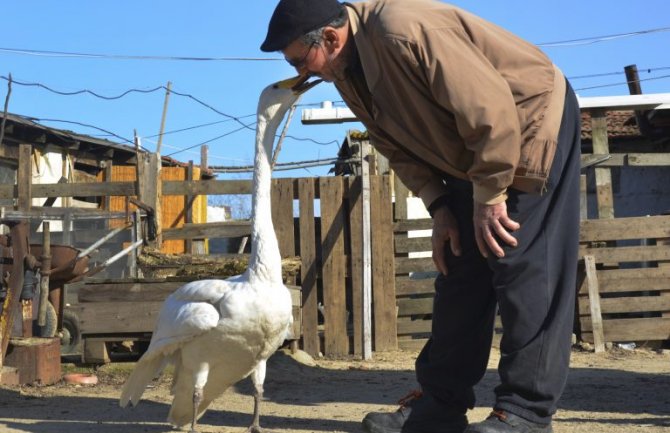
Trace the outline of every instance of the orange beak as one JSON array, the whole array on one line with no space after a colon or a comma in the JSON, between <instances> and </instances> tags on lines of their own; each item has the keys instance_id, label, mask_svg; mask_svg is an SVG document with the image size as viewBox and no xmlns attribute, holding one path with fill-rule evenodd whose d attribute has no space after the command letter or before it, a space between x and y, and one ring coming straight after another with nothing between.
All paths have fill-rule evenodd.
<instances>
[{"instance_id":1,"label":"orange beak","mask_svg":"<svg viewBox=\"0 0 670 433\"><path fill-rule=\"evenodd\" d=\"M322 82L322 79L317 79L310 82L308 81L310 77L308 74L303 76L298 76L280 81L274 84L274 87L277 88L292 89L294 93L299 94L303 93Z\"/></svg>"}]
</instances>

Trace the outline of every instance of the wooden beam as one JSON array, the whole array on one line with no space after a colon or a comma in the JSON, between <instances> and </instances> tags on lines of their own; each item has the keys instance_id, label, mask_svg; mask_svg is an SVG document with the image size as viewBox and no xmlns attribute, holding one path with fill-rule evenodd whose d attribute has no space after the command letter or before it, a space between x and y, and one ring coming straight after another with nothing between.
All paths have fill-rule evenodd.
<instances>
[{"instance_id":1,"label":"wooden beam","mask_svg":"<svg viewBox=\"0 0 670 433\"><path fill-rule=\"evenodd\" d=\"M17 176L18 197L17 198L17 209L23 211L29 210L31 207L32 193L32 147L28 144L21 144L19 150L19 164Z\"/></svg>"},{"instance_id":2,"label":"wooden beam","mask_svg":"<svg viewBox=\"0 0 670 433\"><path fill-rule=\"evenodd\" d=\"M163 181L163 195L226 195L251 194L251 189L252 185L250 180L200 180L191 182L177 181Z\"/></svg>"},{"instance_id":3,"label":"wooden beam","mask_svg":"<svg viewBox=\"0 0 670 433\"><path fill-rule=\"evenodd\" d=\"M608 340L621 342L653 340L662 341L670 339L670 318L665 318L657 317L655 318L637 318L611 319L603 321L604 332L607 336ZM593 341L592 328L590 318L588 317L582 319L583 337L585 341Z\"/></svg>"},{"instance_id":4,"label":"wooden beam","mask_svg":"<svg viewBox=\"0 0 670 433\"><path fill-rule=\"evenodd\" d=\"M592 328L595 350L596 353L601 353L605 351L605 339L604 335L601 310L597 276L595 266L595 261L593 256L587 255L584 258L588 291L589 299L589 304L592 324Z\"/></svg>"},{"instance_id":5,"label":"wooden beam","mask_svg":"<svg viewBox=\"0 0 670 433\"><path fill-rule=\"evenodd\" d=\"M421 279L412 279L408 276L399 276L395 278L396 296L414 295L415 294L434 293L435 289L434 285L435 283L435 277L433 276Z\"/></svg>"},{"instance_id":6,"label":"wooden beam","mask_svg":"<svg viewBox=\"0 0 670 433\"><path fill-rule=\"evenodd\" d=\"M321 196L321 232L323 297L325 309L324 314L324 349L326 355L345 355L349 353L348 346L346 302L344 287L345 288L344 237L343 190L342 177L319 177Z\"/></svg>"},{"instance_id":7,"label":"wooden beam","mask_svg":"<svg viewBox=\"0 0 670 433\"><path fill-rule=\"evenodd\" d=\"M364 303L363 282L364 278L363 273L363 213L362 190L362 180L361 176L348 176L347 188L348 192L349 214L350 260L348 260L348 266L351 283L352 298L353 328L353 351L356 356L364 357Z\"/></svg>"},{"instance_id":8,"label":"wooden beam","mask_svg":"<svg viewBox=\"0 0 670 433\"><path fill-rule=\"evenodd\" d=\"M611 173L609 168L600 168L595 168L596 194L598 206L598 217L602 219L609 219L614 218L613 198ZM591 112L593 154L609 154L608 137L606 114L606 110L594 109Z\"/></svg>"},{"instance_id":9,"label":"wooden beam","mask_svg":"<svg viewBox=\"0 0 670 433\"><path fill-rule=\"evenodd\" d=\"M251 226L249 221L225 221L221 222L196 224L186 224L180 228L167 228L163 230L163 240L182 239L213 238L218 238L247 236L251 234Z\"/></svg>"},{"instance_id":10,"label":"wooden beam","mask_svg":"<svg viewBox=\"0 0 670 433\"><path fill-rule=\"evenodd\" d=\"M615 240L648 239L670 237L670 216L666 215L660 216L633 217L623 218L619 218L608 220L582 220L580 226L580 242L589 242Z\"/></svg>"},{"instance_id":11,"label":"wooden beam","mask_svg":"<svg viewBox=\"0 0 670 433\"><path fill-rule=\"evenodd\" d=\"M594 248L580 248L579 256L592 255L597 263L643 262L648 262L666 260L670 260L670 247L662 245L657 245L653 246L614 247Z\"/></svg>"},{"instance_id":12,"label":"wooden beam","mask_svg":"<svg viewBox=\"0 0 670 433\"><path fill-rule=\"evenodd\" d=\"M431 230L433 222L431 218L425 218L421 219L403 220L395 222L393 226L393 230L395 233L411 231L416 230Z\"/></svg>"},{"instance_id":13,"label":"wooden beam","mask_svg":"<svg viewBox=\"0 0 670 433\"><path fill-rule=\"evenodd\" d=\"M369 162L370 148L370 142L360 142L361 172L361 240L362 252L361 256L362 264L361 268L362 274L362 327L363 359L371 359L372 355L372 305L373 287L372 264L373 256L371 244L372 230L371 188L370 179L371 171Z\"/></svg>"},{"instance_id":14,"label":"wooden beam","mask_svg":"<svg viewBox=\"0 0 670 433\"><path fill-rule=\"evenodd\" d=\"M302 327L303 349L312 356L317 356L321 352L318 331L318 317L317 280L316 243L314 209L314 183L307 179L298 179L299 209L300 243L302 303Z\"/></svg>"}]
</instances>

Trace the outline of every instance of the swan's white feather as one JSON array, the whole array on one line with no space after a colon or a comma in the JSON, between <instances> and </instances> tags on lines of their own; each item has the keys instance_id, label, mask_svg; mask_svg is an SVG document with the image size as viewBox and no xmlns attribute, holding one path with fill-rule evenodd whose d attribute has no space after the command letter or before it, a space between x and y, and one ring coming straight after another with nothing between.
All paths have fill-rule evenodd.
<instances>
[{"instance_id":1,"label":"swan's white feather","mask_svg":"<svg viewBox=\"0 0 670 433\"><path fill-rule=\"evenodd\" d=\"M266 361L284 341L292 323L292 305L290 293L281 281L281 260L270 212L270 158L275 132L285 113L298 98L290 89L281 89L271 85L263 91L259 103L252 213L252 252L246 273L223 280L214 279L191 282L181 287L168 297L162 307L149 347L126 382L120 400L121 406L138 402L147 385L170 363L174 364L173 399L168 420L176 426L184 426L193 419L193 398L195 386L203 388L203 399L195 415L200 416L212 401L233 384L258 369L261 385Z\"/></svg>"}]
</instances>

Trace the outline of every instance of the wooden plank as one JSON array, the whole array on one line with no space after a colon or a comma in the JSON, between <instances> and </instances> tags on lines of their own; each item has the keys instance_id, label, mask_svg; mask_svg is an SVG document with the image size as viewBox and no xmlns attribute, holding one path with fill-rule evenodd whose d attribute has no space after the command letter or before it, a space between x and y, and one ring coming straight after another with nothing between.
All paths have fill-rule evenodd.
<instances>
[{"instance_id":1,"label":"wooden plank","mask_svg":"<svg viewBox=\"0 0 670 433\"><path fill-rule=\"evenodd\" d=\"M395 274L407 274L411 272L430 272L435 271L435 266L431 257L409 258L405 258L399 257L395 259Z\"/></svg>"},{"instance_id":2,"label":"wooden plank","mask_svg":"<svg viewBox=\"0 0 670 433\"><path fill-rule=\"evenodd\" d=\"M428 340L427 338L422 338L418 339L398 339L398 348L404 351L419 352L425 345Z\"/></svg>"},{"instance_id":3,"label":"wooden plank","mask_svg":"<svg viewBox=\"0 0 670 433\"><path fill-rule=\"evenodd\" d=\"M646 262L664 260L670 260L670 247L662 245L656 245L652 246L615 247L597 248L588 248L580 247L579 256L592 255L597 263L602 263L641 262Z\"/></svg>"},{"instance_id":4,"label":"wooden plank","mask_svg":"<svg viewBox=\"0 0 670 433\"><path fill-rule=\"evenodd\" d=\"M190 182L178 181L162 181L163 195L228 195L251 194L252 190L252 180L195 180Z\"/></svg>"},{"instance_id":5,"label":"wooden plank","mask_svg":"<svg viewBox=\"0 0 670 433\"><path fill-rule=\"evenodd\" d=\"M648 167L661 166L670 166L670 153L662 153L650 152L648 153L618 153L602 154L598 153L586 155L582 155L592 157L597 160L608 155L611 157L610 158L601 162L597 163L597 167L607 167L640 166Z\"/></svg>"},{"instance_id":6,"label":"wooden plank","mask_svg":"<svg viewBox=\"0 0 670 433\"><path fill-rule=\"evenodd\" d=\"M588 291L589 299L590 314L592 323L592 331L594 340L595 352L600 353L605 351L605 339L604 335L598 287L598 282L595 267L595 261L593 256L587 255L584 258Z\"/></svg>"},{"instance_id":7,"label":"wooden plank","mask_svg":"<svg viewBox=\"0 0 670 433\"><path fill-rule=\"evenodd\" d=\"M317 356L321 352L318 331L317 287L316 282L317 274L314 208L314 183L308 179L298 179L299 209L300 243L301 273L302 301L302 328L303 350L313 356Z\"/></svg>"},{"instance_id":8,"label":"wooden plank","mask_svg":"<svg viewBox=\"0 0 670 433\"><path fill-rule=\"evenodd\" d=\"M629 153L627 156L627 161L628 165L633 166L670 166L670 153Z\"/></svg>"},{"instance_id":9,"label":"wooden plank","mask_svg":"<svg viewBox=\"0 0 670 433\"><path fill-rule=\"evenodd\" d=\"M581 174L580 177L580 220L586 220L588 217L588 209L587 205L588 203L587 196L588 198L587 189L587 178L585 174Z\"/></svg>"},{"instance_id":10,"label":"wooden plank","mask_svg":"<svg viewBox=\"0 0 670 433\"><path fill-rule=\"evenodd\" d=\"M670 216L665 215L663 216L653 216L637 217L619 218L607 220L583 220L580 225L580 242L588 242L614 240L642 239L663 238L670 237Z\"/></svg>"},{"instance_id":11,"label":"wooden plank","mask_svg":"<svg viewBox=\"0 0 670 433\"><path fill-rule=\"evenodd\" d=\"M670 288L670 268L658 267L660 268L611 269L613 270L597 270L596 272L599 284L599 293L632 292L659 290ZM587 293L587 289L586 284L582 284L579 293L583 294Z\"/></svg>"},{"instance_id":12,"label":"wooden plank","mask_svg":"<svg viewBox=\"0 0 670 433\"><path fill-rule=\"evenodd\" d=\"M223 221L219 222L198 224L186 224L182 227L178 228L168 228L163 230L163 240L173 239L202 238L215 238L236 237L250 235L251 231L251 226L249 221Z\"/></svg>"},{"instance_id":13,"label":"wooden plank","mask_svg":"<svg viewBox=\"0 0 670 433\"><path fill-rule=\"evenodd\" d=\"M403 233L395 235L394 239L395 251L397 253L422 252L432 252L432 241L430 236L408 238Z\"/></svg>"},{"instance_id":14,"label":"wooden plank","mask_svg":"<svg viewBox=\"0 0 670 433\"><path fill-rule=\"evenodd\" d=\"M193 219L194 212L193 205L195 200L198 196L190 195L184 195L184 201L185 205L184 208L184 224L194 223L194 217ZM194 180L194 165L192 160L190 160L186 169L186 180L190 181ZM185 247L185 251L188 255L193 253L193 239L186 239L184 243Z\"/></svg>"},{"instance_id":15,"label":"wooden plank","mask_svg":"<svg viewBox=\"0 0 670 433\"><path fill-rule=\"evenodd\" d=\"M611 173L610 168L603 168L595 167L596 195L598 206L598 217L602 219L609 219L614 218L614 212ZM593 154L609 154L606 111L601 109L591 109L592 136Z\"/></svg>"},{"instance_id":16,"label":"wooden plank","mask_svg":"<svg viewBox=\"0 0 670 433\"><path fill-rule=\"evenodd\" d=\"M373 274L374 340L376 351L397 350L395 287L393 252L391 246L393 242L392 237L392 206L390 188L390 181L388 176L371 176L371 222Z\"/></svg>"},{"instance_id":17,"label":"wooden plank","mask_svg":"<svg viewBox=\"0 0 670 433\"><path fill-rule=\"evenodd\" d=\"M165 282L137 282L97 284L87 284L78 289L78 301L81 303L94 302L158 302L163 301L173 292L186 283L167 281Z\"/></svg>"},{"instance_id":18,"label":"wooden plank","mask_svg":"<svg viewBox=\"0 0 670 433\"><path fill-rule=\"evenodd\" d=\"M108 183L112 181L112 172L113 164L112 160L106 160L103 172L103 177L104 183ZM111 210L111 195L104 195L102 201L102 205L103 209L108 211Z\"/></svg>"},{"instance_id":19,"label":"wooden plank","mask_svg":"<svg viewBox=\"0 0 670 433\"><path fill-rule=\"evenodd\" d=\"M272 184L271 205L273 226L276 234L282 258L291 257L295 256L295 243L293 213L293 179L273 179ZM294 282L289 282L289 284L294 284Z\"/></svg>"},{"instance_id":20,"label":"wooden plank","mask_svg":"<svg viewBox=\"0 0 670 433\"><path fill-rule=\"evenodd\" d=\"M602 314L623 313L664 312L670 312L670 297L664 296L628 296L617 298L600 298L600 306ZM589 307L589 299L583 295L579 297L579 311L586 311ZM669 291L665 291L664 294L670 293Z\"/></svg>"},{"instance_id":21,"label":"wooden plank","mask_svg":"<svg viewBox=\"0 0 670 433\"><path fill-rule=\"evenodd\" d=\"M352 298L353 351L354 355L363 356L363 253L363 225L362 178L359 176L354 177L348 176L348 185L350 252L350 274Z\"/></svg>"},{"instance_id":22,"label":"wooden plank","mask_svg":"<svg viewBox=\"0 0 670 433\"><path fill-rule=\"evenodd\" d=\"M77 308L82 334L104 334L127 333L153 332L162 303L163 302L122 302L106 303L93 302L80 304Z\"/></svg>"},{"instance_id":23,"label":"wooden plank","mask_svg":"<svg viewBox=\"0 0 670 433\"><path fill-rule=\"evenodd\" d=\"M435 278L431 277L420 279L412 279L407 276L398 276L395 281L396 293L397 296L416 294L433 293L435 289L434 288Z\"/></svg>"},{"instance_id":24,"label":"wooden plank","mask_svg":"<svg viewBox=\"0 0 670 433\"><path fill-rule=\"evenodd\" d=\"M394 220L407 220L408 216L408 212L407 201L409 194L409 190L396 174L393 176L394 184L394 195L395 199L394 212Z\"/></svg>"},{"instance_id":25,"label":"wooden plank","mask_svg":"<svg viewBox=\"0 0 670 433\"><path fill-rule=\"evenodd\" d=\"M104 339L97 339L87 338L83 340L83 362L95 364L105 364L111 362L107 348L106 343Z\"/></svg>"},{"instance_id":26,"label":"wooden plank","mask_svg":"<svg viewBox=\"0 0 670 433\"><path fill-rule=\"evenodd\" d=\"M98 183L73 183L35 184L32 186L33 190L33 197L76 197L115 196L136 196L136 184L132 182L100 182Z\"/></svg>"},{"instance_id":27,"label":"wooden plank","mask_svg":"<svg viewBox=\"0 0 670 433\"><path fill-rule=\"evenodd\" d=\"M396 233L400 232L404 232L416 230L431 230L433 226L433 222L431 218L426 218L422 219L403 220L395 222L393 226L393 231Z\"/></svg>"},{"instance_id":28,"label":"wooden plank","mask_svg":"<svg viewBox=\"0 0 670 433\"><path fill-rule=\"evenodd\" d=\"M654 340L662 341L670 339L670 318L642 318L616 319L604 320L603 325L604 331L609 341L618 342L624 342ZM589 318L582 319L582 327L583 331L582 338L588 342L593 342L592 326Z\"/></svg>"},{"instance_id":29,"label":"wooden plank","mask_svg":"<svg viewBox=\"0 0 670 433\"><path fill-rule=\"evenodd\" d=\"M432 314L433 310L433 296L428 297L416 298L405 298L397 300L398 310L398 316L400 317L404 316L421 315Z\"/></svg>"},{"instance_id":30,"label":"wooden plank","mask_svg":"<svg viewBox=\"0 0 670 433\"><path fill-rule=\"evenodd\" d=\"M19 148L19 163L17 175L17 188L18 186L17 207L20 210L25 211L31 209L32 189L32 147L28 144L21 144Z\"/></svg>"},{"instance_id":31,"label":"wooden plank","mask_svg":"<svg viewBox=\"0 0 670 433\"><path fill-rule=\"evenodd\" d=\"M659 269L664 272L666 271L670 271L670 261L662 261L658 263ZM657 245L661 245L666 246L670 248L670 237L659 239L657 241ZM661 296L665 298L670 298L670 291L665 291L667 292L663 292ZM668 313L663 313L663 317L670 318L670 312L666 312ZM670 211L665 213L670 215Z\"/></svg>"},{"instance_id":32,"label":"wooden plank","mask_svg":"<svg viewBox=\"0 0 670 433\"><path fill-rule=\"evenodd\" d=\"M372 315L373 289L372 261L373 259L372 244L371 211L372 213L370 176L371 172L370 167L370 153L371 149L370 142L361 142L360 162L361 166L362 224L361 223L362 240L362 283L363 287L362 304L363 346L363 359L369 359L372 357L373 335L373 319Z\"/></svg>"},{"instance_id":33,"label":"wooden plank","mask_svg":"<svg viewBox=\"0 0 670 433\"><path fill-rule=\"evenodd\" d=\"M344 221L343 196L343 186L341 177L321 177L319 181L320 188L322 268L324 315L324 349L327 356L333 355L338 356L348 354L347 315L346 310L344 266Z\"/></svg>"},{"instance_id":34,"label":"wooden plank","mask_svg":"<svg viewBox=\"0 0 670 433\"><path fill-rule=\"evenodd\" d=\"M400 337L401 335L418 334L426 334L431 332L432 322L431 320L424 320L400 321L397 322L397 333Z\"/></svg>"}]
</instances>

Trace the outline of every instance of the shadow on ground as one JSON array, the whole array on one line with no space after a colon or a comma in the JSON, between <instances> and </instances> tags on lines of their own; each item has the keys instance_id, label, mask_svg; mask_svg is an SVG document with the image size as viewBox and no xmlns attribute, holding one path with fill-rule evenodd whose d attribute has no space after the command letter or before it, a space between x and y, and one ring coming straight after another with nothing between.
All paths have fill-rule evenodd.
<instances>
[{"instance_id":1,"label":"shadow on ground","mask_svg":"<svg viewBox=\"0 0 670 433\"><path fill-rule=\"evenodd\" d=\"M169 408L169 401L143 400L137 408L120 409L117 399L110 397L110 393L120 392L120 386L104 385L109 392L100 391L99 396L83 396L73 392L67 395L46 392L39 396L32 396L16 388L0 389L0 425L10 430L40 433L72 432L119 433L147 432L154 433L171 431L165 421ZM351 403L379 405L379 410L387 410L406 392L416 387L413 370L374 370L356 367L355 362L349 370L332 370L300 364L285 354L278 354L269 361L265 391L265 400L284 406L312 406L316 412L326 404ZM626 425L627 420L620 418L598 417L598 413L615 412L631 415L649 415L645 418L637 417L630 423L646 422L655 426L670 426L670 375L641 373L593 368L577 368L572 370L566 391L560 405L562 411L590 412L594 415L587 421ZM361 431L359 420L352 421L350 417L330 414L326 417L275 416L270 411L262 416L262 425L269 429L295 429L313 431ZM234 390L243 395L245 411L209 409L201 420L206 427L200 432L205 433L214 426L217 431L246 428L251 423L252 387L249 380L237 384ZM493 388L497 382L497 373L490 369L477 389L478 407L490 407L493 401ZM577 417L560 419L567 422L582 422Z\"/></svg>"}]
</instances>

